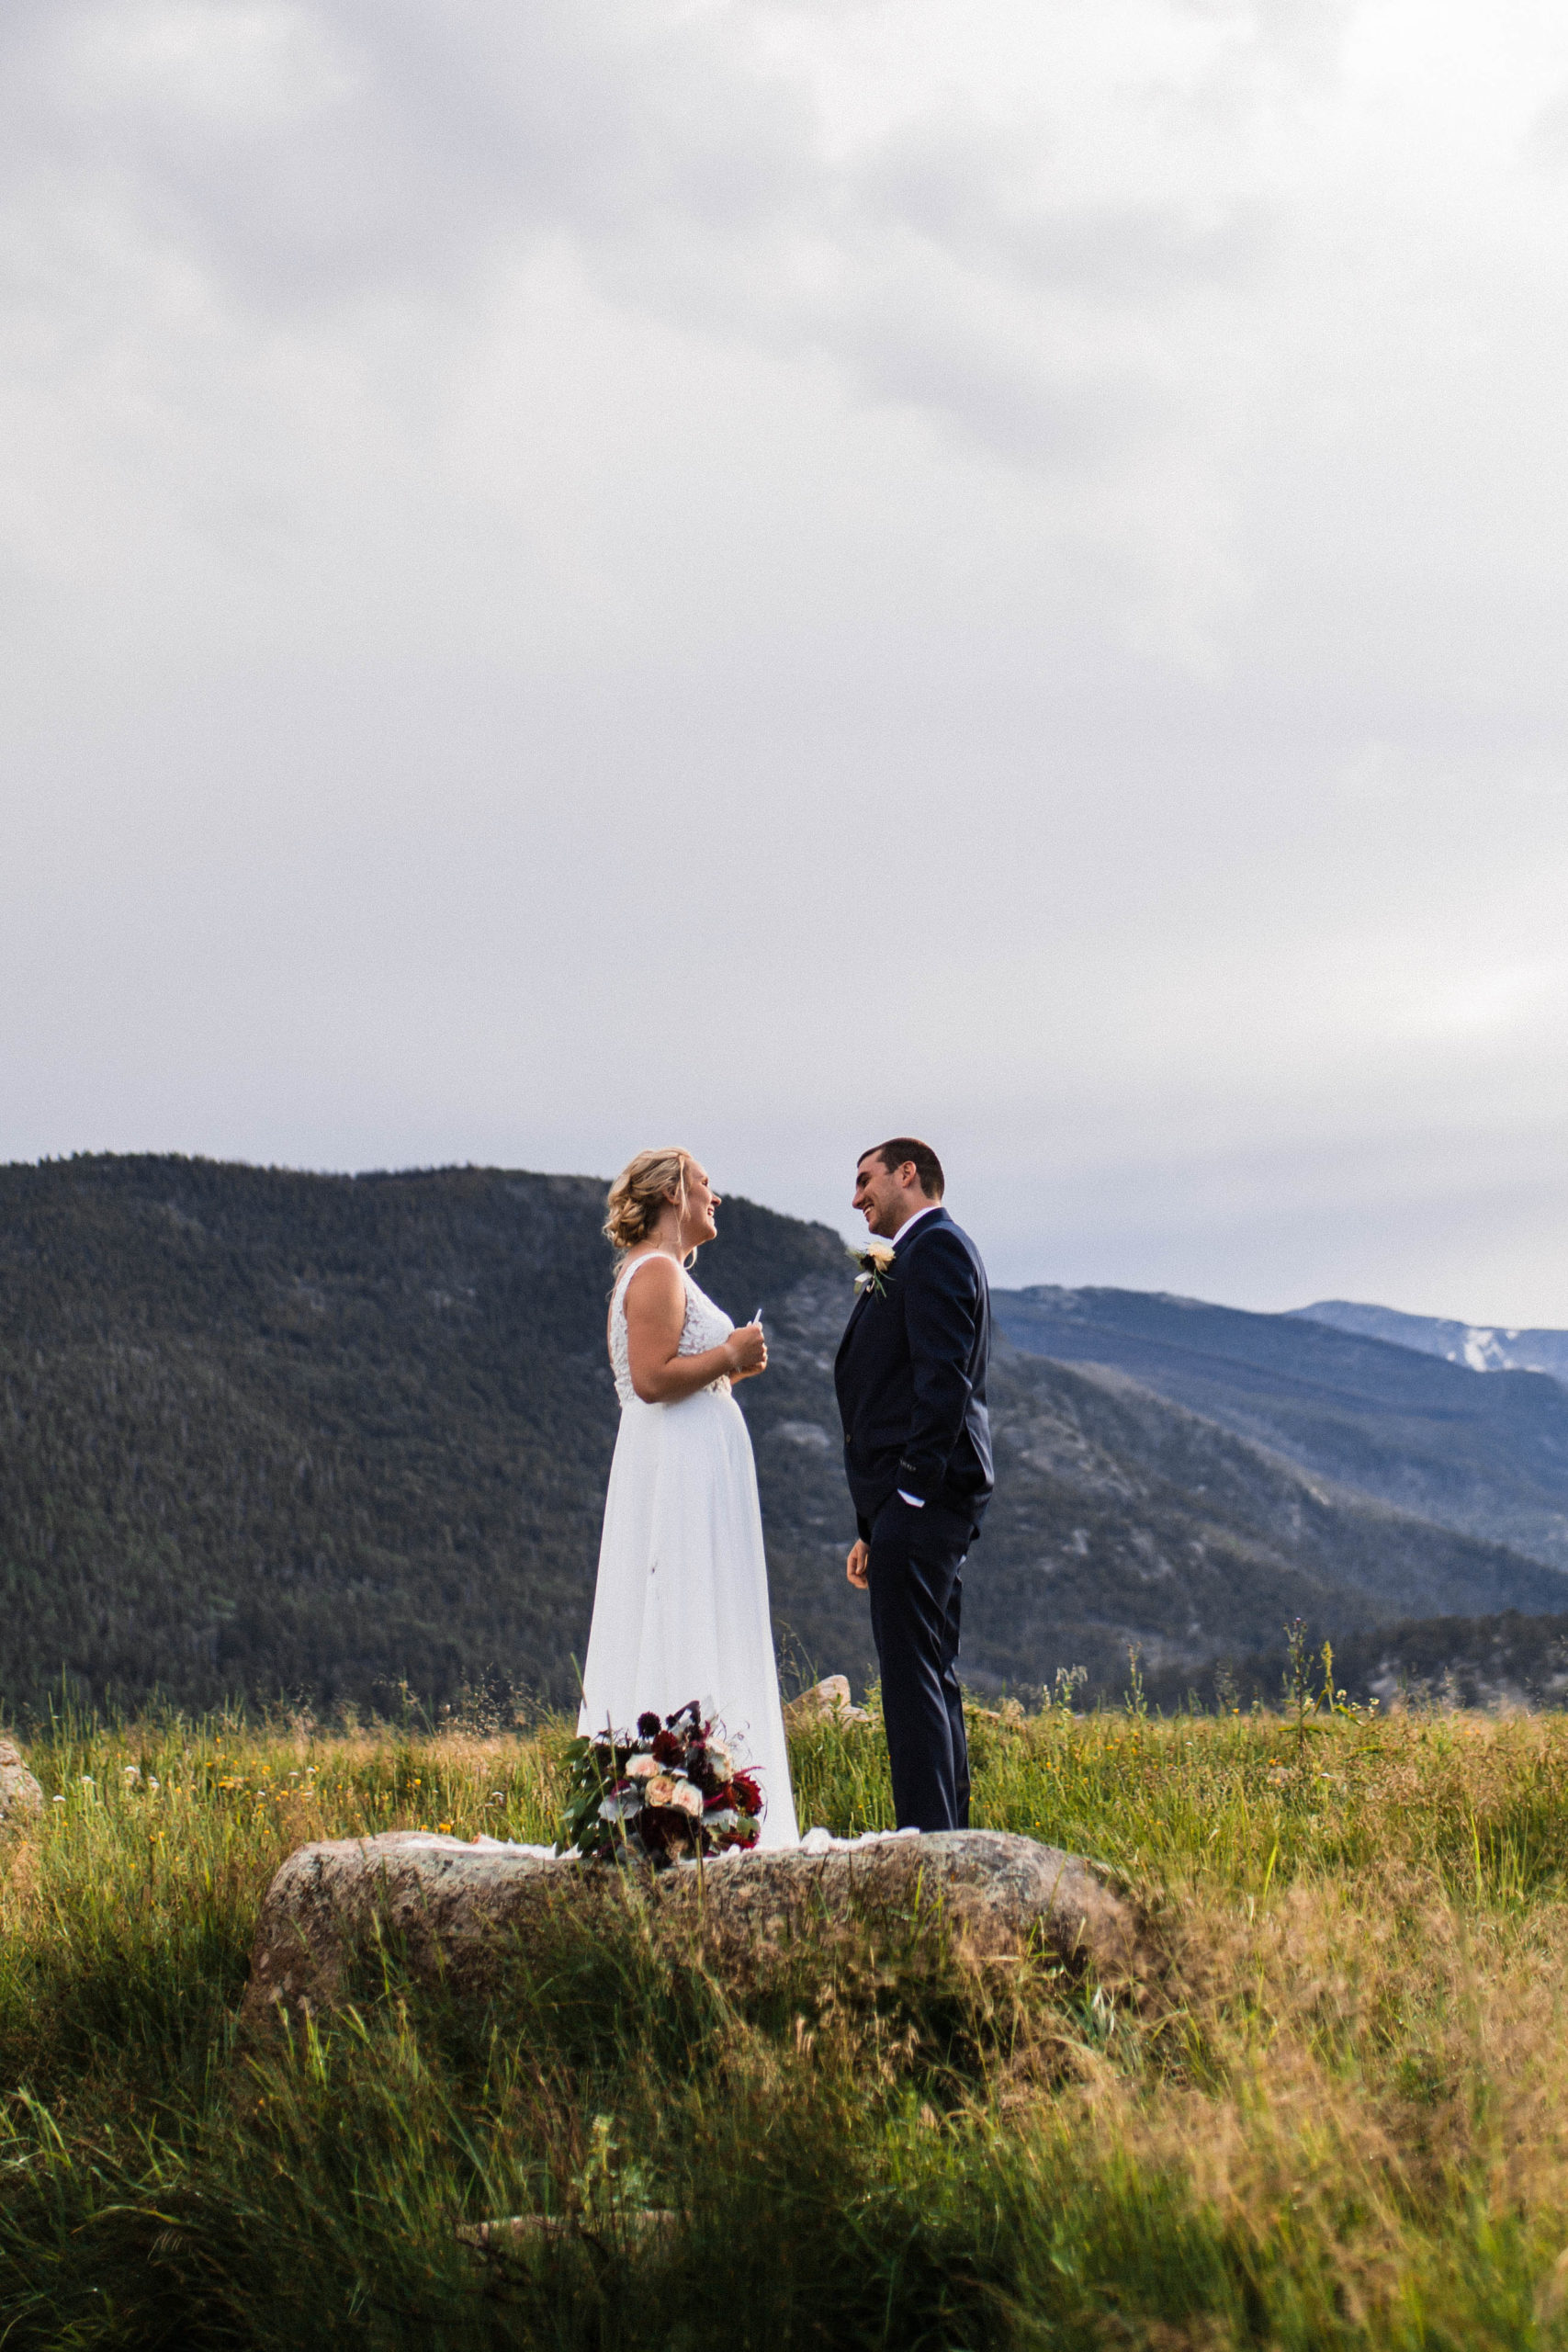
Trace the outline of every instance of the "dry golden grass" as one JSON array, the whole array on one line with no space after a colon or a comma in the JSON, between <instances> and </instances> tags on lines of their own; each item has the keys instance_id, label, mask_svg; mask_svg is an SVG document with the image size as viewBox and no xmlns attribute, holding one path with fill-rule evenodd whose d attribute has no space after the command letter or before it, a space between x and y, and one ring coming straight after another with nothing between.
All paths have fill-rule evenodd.
<instances>
[{"instance_id":1,"label":"dry golden grass","mask_svg":"<svg viewBox=\"0 0 1568 2352\"><path fill-rule=\"evenodd\" d=\"M385 1976L351 2026L258 2076L233 2050L231 2021L261 1892L283 1854L307 1839L412 1826L539 1838L554 1826L566 1727L403 1734L228 1724L71 1732L32 1750L51 1801L40 1828L0 1842L0 2055L13 2090L0 2147L0 2331L7 2345L231 2345L422 2344L847 2346L1448 2346L1568 2344L1568 1723L1425 1714L1153 1719L1138 1712L976 1721L976 1818L1097 1855L1123 1871L1151 1912L1168 1964L1141 2000L1117 1999L1047 1964L914 1970L846 1929L739 1984L636 1922L592 1949L568 1936L482 2019ZM453 2252L457 2220L586 2205L678 2210L682 2231L593 2260L566 2241L476 2294L472 2261ZM812 1729L793 1758L802 1816L845 1831L886 1818L886 1761L874 1724Z\"/></svg>"}]
</instances>

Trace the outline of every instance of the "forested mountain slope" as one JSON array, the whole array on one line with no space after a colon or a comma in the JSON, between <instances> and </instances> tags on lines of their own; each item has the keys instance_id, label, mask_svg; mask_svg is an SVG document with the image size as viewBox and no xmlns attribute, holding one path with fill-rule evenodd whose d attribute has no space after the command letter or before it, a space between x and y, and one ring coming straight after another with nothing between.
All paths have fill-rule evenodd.
<instances>
[{"instance_id":1,"label":"forested mountain slope","mask_svg":"<svg viewBox=\"0 0 1568 2352\"><path fill-rule=\"evenodd\" d=\"M447 1696L488 1668L563 1696L582 1643L616 1409L602 1338L611 1254L599 1234L604 1186L588 1180L460 1170L346 1179L168 1159L102 1158L0 1170L0 1691L30 1698L64 1667L96 1693L163 1689L198 1703L235 1688L371 1701L404 1677L424 1696ZM716 1289L747 1303L843 1254L836 1238L735 1204L711 1269Z\"/></svg>"},{"instance_id":2,"label":"forested mountain slope","mask_svg":"<svg viewBox=\"0 0 1568 2352\"><path fill-rule=\"evenodd\" d=\"M333 1178L171 1159L96 1157L0 1170L0 1708L40 1704L52 1688L137 1704L154 1688L190 1706L235 1693L388 1707L401 1679L432 1702L486 1677L565 1699L584 1642L615 1408L603 1342L610 1265L599 1180L473 1170ZM1415 1614L1561 1608L1568 1587L1549 1566L1350 1494L1121 1374L1032 1360L1001 1343L994 1371L998 1496L966 1576L965 1675L981 1689L1038 1683L1076 1662L1114 1686L1133 1640L1156 1669L1269 1645L1288 1614L1346 1632ZM841 1478L830 1362L850 1301L851 1268L836 1235L731 1199L698 1272L706 1288L739 1317L762 1300L774 1343L769 1374L738 1392L754 1430L780 1638L817 1668L864 1676L873 1663L864 1608L841 1574L852 1526Z\"/></svg>"}]
</instances>

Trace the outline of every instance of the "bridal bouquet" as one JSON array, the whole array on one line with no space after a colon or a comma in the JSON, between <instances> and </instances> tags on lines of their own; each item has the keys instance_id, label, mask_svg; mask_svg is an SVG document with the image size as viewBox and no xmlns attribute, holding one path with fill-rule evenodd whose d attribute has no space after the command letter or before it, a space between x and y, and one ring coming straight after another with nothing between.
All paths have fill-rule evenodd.
<instances>
[{"instance_id":1,"label":"bridal bouquet","mask_svg":"<svg viewBox=\"0 0 1568 2352\"><path fill-rule=\"evenodd\" d=\"M614 1733L576 1739L568 1749L570 1774L565 1818L557 1843L557 1853L574 1851L589 1859L644 1860L659 1867L681 1859L756 1845L764 1800L755 1775L737 1768L716 1719L704 1720L699 1702L692 1702L663 1721L653 1712L639 1715L635 1734Z\"/></svg>"}]
</instances>

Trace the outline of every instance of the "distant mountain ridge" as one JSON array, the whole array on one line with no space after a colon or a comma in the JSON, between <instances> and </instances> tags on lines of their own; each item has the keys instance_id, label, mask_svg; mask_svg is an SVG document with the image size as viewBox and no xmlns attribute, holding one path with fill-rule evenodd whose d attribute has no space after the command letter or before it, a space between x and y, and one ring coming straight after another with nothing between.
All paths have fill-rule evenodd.
<instances>
[{"instance_id":1,"label":"distant mountain ridge","mask_svg":"<svg viewBox=\"0 0 1568 2352\"><path fill-rule=\"evenodd\" d=\"M1019 1348L1065 1363L1111 1366L1325 1478L1450 1528L1506 1545L1568 1570L1568 1388L1537 1370L1478 1373L1463 1363L1296 1314L1257 1314L1162 1294L1041 1286L993 1294L996 1321Z\"/></svg>"},{"instance_id":2,"label":"distant mountain ridge","mask_svg":"<svg viewBox=\"0 0 1568 2352\"><path fill-rule=\"evenodd\" d=\"M139 1706L155 1690L186 1707L236 1696L386 1708L404 1679L428 1702L485 1679L569 1702L588 1628L603 1498L617 1416L604 1340L612 1259L602 1235L603 1181L496 1169L327 1177L165 1157L97 1156L0 1170L0 1709L45 1705L52 1693ZM1119 1692L1134 1645L1150 1671L1181 1676L1222 1657L1268 1651L1291 1616L1342 1638L1409 1617L1568 1610L1568 1580L1550 1558L1374 1490L1373 1472L1409 1437L1414 1493L1432 1489L1446 1428L1462 1505L1531 1532L1568 1500L1568 1393L1535 1374L1479 1374L1324 1327L1115 1293L999 1293L991 1385L998 1495L965 1574L963 1675L977 1690L1033 1689L1081 1663L1098 1691ZM705 1288L739 1319L762 1302L772 1340L769 1374L739 1392L756 1450L776 1628L786 1657L863 1681L875 1669L864 1601L843 1578L852 1533L831 1374L852 1284L840 1236L732 1197L698 1269ZM1376 1367L1386 1395L1344 1393L1344 1351ZM1269 1365L1283 1332L1295 1373Z\"/></svg>"},{"instance_id":3,"label":"distant mountain ridge","mask_svg":"<svg viewBox=\"0 0 1568 2352\"><path fill-rule=\"evenodd\" d=\"M1568 1385L1568 1331L1548 1329L1521 1329L1475 1325L1450 1319L1417 1316L1375 1305L1332 1300L1289 1311L1292 1316L1322 1323L1348 1333L1383 1340L1479 1372L1522 1371L1544 1373Z\"/></svg>"}]
</instances>

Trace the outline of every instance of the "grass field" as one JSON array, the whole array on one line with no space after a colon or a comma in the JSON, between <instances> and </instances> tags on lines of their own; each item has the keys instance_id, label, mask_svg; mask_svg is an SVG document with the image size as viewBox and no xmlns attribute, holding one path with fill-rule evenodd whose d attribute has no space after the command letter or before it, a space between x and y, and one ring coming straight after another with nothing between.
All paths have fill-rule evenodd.
<instances>
[{"instance_id":1,"label":"grass field","mask_svg":"<svg viewBox=\"0 0 1568 2352\"><path fill-rule=\"evenodd\" d=\"M1136 1709L976 1724L977 1824L1030 1833L1117 1865L1152 1910L1168 1966L1142 2003L1119 2000L1042 1960L1003 1967L869 1946L852 1930L736 1983L653 1923L633 1894L614 1934L578 1935L569 1921L483 2014L406 1982L390 1951L367 1957L351 2013L291 2051L244 2048L232 2024L262 1891L281 1858L307 1839L412 1826L537 1838L553 1833L564 1726L510 1736L254 1730L234 1721L56 1732L29 1749L49 1800L41 1828L0 1836L0 2347L595 2346L667 2352L795 2346L1514 2346L1568 2344L1568 1723L1450 1715L1152 1718ZM815 1730L794 1753L800 1816L845 1833L890 1817L875 1725ZM489 2259L457 2237L459 2224L527 2212L581 2223Z\"/></svg>"}]
</instances>

